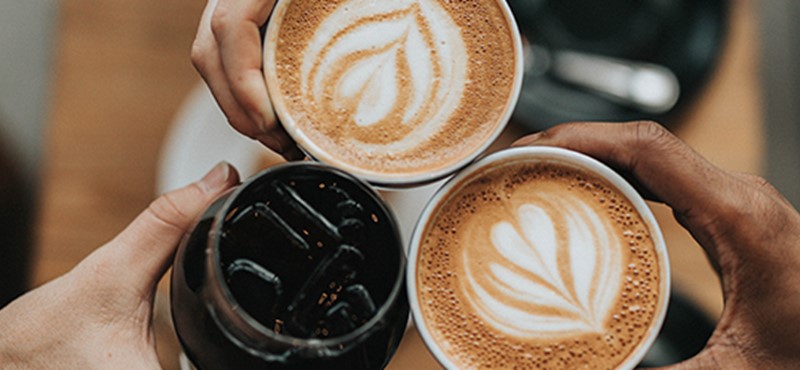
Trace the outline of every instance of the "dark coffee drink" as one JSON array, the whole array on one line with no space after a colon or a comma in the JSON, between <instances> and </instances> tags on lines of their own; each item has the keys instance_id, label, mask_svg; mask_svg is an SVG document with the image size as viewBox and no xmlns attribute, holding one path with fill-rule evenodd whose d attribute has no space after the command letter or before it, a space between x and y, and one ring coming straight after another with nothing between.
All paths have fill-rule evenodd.
<instances>
[{"instance_id":1,"label":"dark coffee drink","mask_svg":"<svg viewBox=\"0 0 800 370\"><path fill-rule=\"evenodd\" d=\"M521 83L521 52L518 31L505 0L469 0L465 1L421 0L373 1L369 0L321 1L281 0L277 6L270 23L265 43L265 76L275 108L287 130L312 157L348 170L373 182L388 184L432 180L443 176L466 164L489 145L505 125L515 104Z\"/></svg>"},{"instance_id":2,"label":"dark coffee drink","mask_svg":"<svg viewBox=\"0 0 800 370\"><path fill-rule=\"evenodd\" d=\"M348 175L322 166L305 163L273 168L247 183L211 212L214 216L201 222L179 255L183 260L177 263L173 280L173 313L177 331L188 357L200 369L240 369L268 367L272 369L378 369L384 366L401 338L408 311L402 283L405 261L394 221L372 191Z\"/></svg>"},{"instance_id":3,"label":"dark coffee drink","mask_svg":"<svg viewBox=\"0 0 800 370\"><path fill-rule=\"evenodd\" d=\"M646 218L628 196L604 177L581 165L554 158L518 156L496 161L461 178L438 200L418 237L414 292L424 326L431 339L451 364L458 368L518 369L523 368L612 368L631 366L631 358L639 355L658 330L665 306L668 285L660 233L654 237L650 214Z\"/></svg>"}]
</instances>

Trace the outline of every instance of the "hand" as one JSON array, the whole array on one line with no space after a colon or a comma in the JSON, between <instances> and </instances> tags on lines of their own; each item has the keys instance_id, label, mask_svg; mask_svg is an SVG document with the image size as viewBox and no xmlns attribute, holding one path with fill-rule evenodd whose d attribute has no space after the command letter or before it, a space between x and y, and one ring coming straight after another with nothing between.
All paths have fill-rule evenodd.
<instances>
[{"instance_id":1,"label":"hand","mask_svg":"<svg viewBox=\"0 0 800 370\"><path fill-rule=\"evenodd\" d=\"M205 81L232 126L241 133L258 141L288 159L302 159L304 156L277 120L271 105L262 70L262 49L259 28L266 23L275 2L274 0L208 0L192 47L191 58L193 64Z\"/></svg>"},{"instance_id":2,"label":"hand","mask_svg":"<svg viewBox=\"0 0 800 370\"><path fill-rule=\"evenodd\" d=\"M546 145L563 147L587 154L611 166L630 179L645 194L672 207L675 216L703 247L709 259L721 278L725 307L716 329L703 351L693 358L674 366L669 369L737 369L741 368L778 369L800 368L800 214L765 180L756 176L725 171L712 165L662 127L652 122L622 124L565 124L519 140L514 145Z\"/></svg>"},{"instance_id":3,"label":"hand","mask_svg":"<svg viewBox=\"0 0 800 370\"><path fill-rule=\"evenodd\" d=\"M238 173L227 164L219 164L199 182L159 197L120 234L110 242L96 250L68 273L20 297L0 311L0 366L4 369L40 369L49 368L82 369L102 368L117 369L159 369L152 324L153 304L157 284L171 263L177 245L192 223L214 198L238 182Z\"/></svg>"}]
</instances>

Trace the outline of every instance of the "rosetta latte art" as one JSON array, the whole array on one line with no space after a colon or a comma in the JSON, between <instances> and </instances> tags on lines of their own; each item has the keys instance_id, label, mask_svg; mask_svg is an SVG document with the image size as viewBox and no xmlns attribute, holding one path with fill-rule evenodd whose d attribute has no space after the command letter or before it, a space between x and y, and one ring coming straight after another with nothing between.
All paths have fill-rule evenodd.
<instances>
[{"instance_id":1,"label":"rosetta latte art","mask_svg":"<svg viewBox=\"0 0 800 370\"><path fill-rule=\"evenodd\" d=\"M468 56L462 36L450 15L435 0L396 0L390 1L352 0L341 5L321 24L303 53L301 76L302 95L322 112L334 113L340 123L338 129L344 131L353 144L371 153L399 152L413 147L434 135L441 126L457 109L467 82L467 68Z\"/></svg>"},{"instance_id":2,"label":"rosetta latte art","mask_svg":"<svg viewBox=\"0 0 800 370\"><path fill-rule=\"evenodd\" d=\"M528 338L561 336L566 334L602 332L622 284L622 260L619 241L609 221L577 197L561 195L555 199L542 199L541 204L527 203L516 208L516 220L498 222L492 226L489 235L493 254L479 248L465 248L463 256L466 278L463 288L475 312L494 327L510 335Z\"/></svg>"}]
</instances>

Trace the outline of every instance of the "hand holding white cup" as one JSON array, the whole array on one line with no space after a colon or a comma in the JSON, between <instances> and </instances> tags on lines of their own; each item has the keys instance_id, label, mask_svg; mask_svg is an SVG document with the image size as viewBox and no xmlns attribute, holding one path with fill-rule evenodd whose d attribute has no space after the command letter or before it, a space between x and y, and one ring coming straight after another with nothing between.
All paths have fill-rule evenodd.
<instances>
[{"instance_id":1,"label":"hand holding white cup","mask_svg":"<svg viewBox=\"0 0 800 370\"><path fill-rule=\"evenodd\" d=\"M655 219L644 201L625 180L600 162L579 153L557 148L530 147L510 149L490 155L463 170L440 189L425 209L412 238L407 288L414 318L423 340L439 362L448 369L475 368L581 368L631 368L639 362L653 342L664 320L670 289L670 275L666 247Z\"/></svg>"}]
</instances>

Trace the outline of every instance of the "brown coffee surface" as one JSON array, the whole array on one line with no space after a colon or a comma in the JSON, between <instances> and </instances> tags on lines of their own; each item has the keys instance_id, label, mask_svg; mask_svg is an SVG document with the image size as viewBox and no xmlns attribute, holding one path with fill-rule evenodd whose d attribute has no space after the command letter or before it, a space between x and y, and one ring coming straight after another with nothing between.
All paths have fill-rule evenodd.
<instances>
[{"instance_id":1,"label":"brown coffee surface","mask_svg":"<svg viewBox=\"0 0 800 370\"><path fill-rule=\"evenodd\" d=\"M605 180L563 164L517 161L474 174L449 192L434 212L423 233L416 269L417 292L424 324L447 357L459 368L523 369L614 368L627 359L649 333L663 299L658 257L647 226L630 201Z\"/></svg>"},{"instance_id":2,"label":"brown coffee surface","mask_svg":"<svg viewBox=\"0 0 800 370\"><path fill-rule=\"evenodd\" d=\"M319 148L325 158L371 174L416 175L448 168L476 152L496 132L513 94L516 59L513 30L504 14L501 1L471 0L450 1L442 0L388 1L333 0L329 1L290 1L279 28L274 60L280 94L272 97L277 106L283 106L291 118L281 117L290 130L302 131L308 142L300 142L300 146Z\"/></svg>"}]
</instances>

